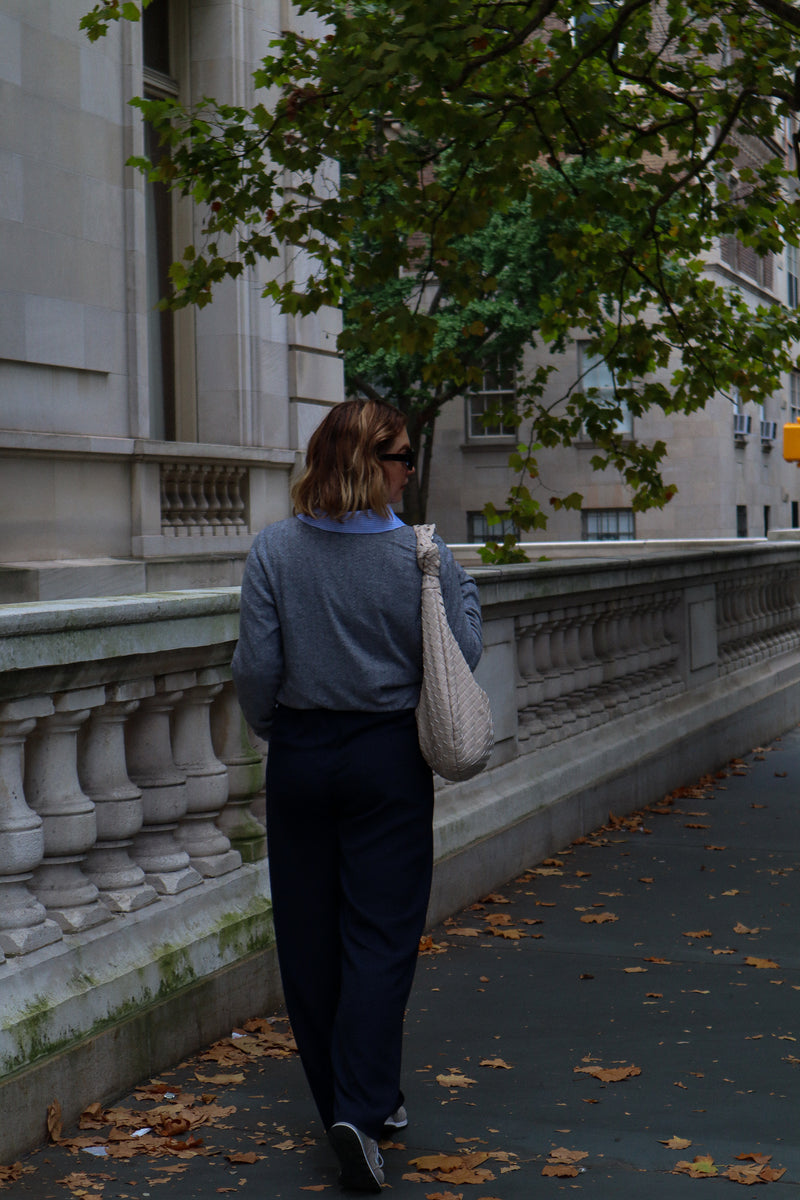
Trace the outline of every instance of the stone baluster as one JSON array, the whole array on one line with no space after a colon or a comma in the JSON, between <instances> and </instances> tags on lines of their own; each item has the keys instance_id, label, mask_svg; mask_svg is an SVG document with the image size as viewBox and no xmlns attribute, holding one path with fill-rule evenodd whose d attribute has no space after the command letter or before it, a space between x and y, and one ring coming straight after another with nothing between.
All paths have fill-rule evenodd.
<instances>
[{"instance_id":1,"label":"stone baluster","mask_svg":"<svg viewBox=\"0 0 800 1200\"><path fill-rule=\"evenodd\" d=\"M245 489L247 484L247 473L245 468L231 467L228 474L229 486L229 494L231 501L231 515L236 533L243 533L247 530Z\"/></svg>"},{"instance_id":2,"label":"stone baluster","mask_svg":"<svg viewBox=\"0 0 800 1200\"><path fill-rule=\"evenodd\" d=\"M162 510L162 531L174 535L180 532L183 526L183 506L179 478L180 467L176 465L162 465L161 472L166 508Z\"/></svg>"},{"instance_id":3,"label":"stone baluster","mask_svg":"<svg viewBox=\"0 0 800 1200\"><path fill-rule=\"evenodd\" d=\"M542 700L538 710L538 715L546 728L546 740L557 740L563 721L564 709L557 704L560 693L560 673L557 665L554 661L551 635L558 620L557 614L544 612L539 615L534 644L534 653L536 668L542 682L541 688Z\"/></svg>"},{"instance_id":4,"label":"stone baluster","mask_svg":"<svg viewBox=\"0 0 800 1200\"><path fill-rule=\"evenodd\" d=\"M53 713L53 705L49 697L29 697L0 704L0 853L0 962L7 956L23 955L62 939L61 926L48 918L44 907L32 894L27 886L44 855L43 819L28 806L25 798L22 775L22 752L25 739L35 726L37 719Z\"/></svg>"},{"instance_id":5,"label":"stone baluster","mask_svg":"<svg viewBox=\"0 0 800 1200\"><path fill-rule=\"evenodd\" d=\"M581 662L579 677L584 703L591 715L591 725L595 726L607 719L607 711L600 698L599 690L603 677L603 668L596 651L594 637L597 618L600 607L596 604L585 604L580 606L577 616L577 624L578 644Z\"/></svg>"},{"instance_id":6,"label":"stone baluster","mask_svg":"<svg viewBox=\"0 0 800 1200\"><path fill-rule=\"evenodd\" d=\"M537 669L535 655L535 639L537 631L537 616L521 615L515 619L515 640L517 660L517 698L519 738L522 742L540 738L546 731L546 726L542 720L539 711L543 698L543 680Z\"/></svg>"},{"instance_id":7,"label":"stone baluster","mask_svg":"<svg viewBox=\"0 0 800 1200\"><path fill-rule=\"evenodd\" d=\"M215 755L210 732L210 705L222 689L225 672L218 668L207 668L197 672L197 684L186 690L175 708L172 720L175 764L186 776L187 810L178 830L178 840L189 855L192 866L205 877L217 877L237 869L242 861L239 852L231 848L229 839L215 823L228 798L228 769Z\"/></svg>"},{"instance_id":8,"label":"stone baluster","mask_svg":"<svg viewBox=\"0 0 800 1200\"><path fill-rule=\"evenodd\" d=\"M208 497L208 519L214 535L224 534L224 526L222 514L222 500L219 490L220 470L216 467L211 467L207 470L206 479L206 489Z\"/></svg>"},{"instance_id":9,"label":"stone baluster","mask_svg":"<svg viewBox=\"0 0 800 1200\"><path fill-rule=\"evenodd\" d=\"M144 870L146 882L160 894L173 895L200 884L203 878L190 864L188 854L175 837L179 822L186 814L188 800L185 774L175 764L172 749L170 719L173 708L186 688L194 686L196 679L195 672L178 672L156 678L154 696L141 699L139 707L129 718L124 729L129 776L142 792L143 824L133 843L133 857Z\"/></svg>"},{"instance_id":10,"label":"stone baluster","mask_svg":"<svg viewBox=\"0 0 800 1200\"><path fill-rule=\"evenodd\" d=\"M584 723L584 714L574 694L575 683L573 666L570 659L569 648L569 635L572 623L570 611L561 609L552 624L550 640L550 650L552 662L558 673L558 693L552 702L560 712L563 731L562 736L569 736L580 731Z\"/></svg>"},{"instance_id":11,"label":"stone baluster","mask_svg":"<svg viewBox=\"0 0 800 1200\"><path fill-rule=\"evenodd\" d=\"M244 862L254 862L265 857L267 852L265 827L251 811L251 803L264 789L264 761L262 755L255 750L249 738L246 723L239 707L233 682L227 681L211 706L211 725L212 743L217 756L228 769L228 800L216 822Z\"/></svg>"},{"instance_id":12,"label":"stone baluster","mask_svg":"<svg viewBox=\"0 0 800 1200\"><path fill-rule=\"evenodd\" d=\"M181 532L185 535L194 535L199 529L197 514L197 503L194 495L192 469L191 465L183 464L178 467L176 472L182 505L181 519L182 523Z\"/></svg>"},{"instance_id":13,"label":"stone baluster","mask_svg":"<svg viewBox=\"0 0 800 1200\"><path fill-rule=\"evenodd\" d=\"M127 775L124 730L126 719L137 709L141 699L154 693L153 681L148 679L107 686L106 704L95 710L79 736L79 778L84 791L94 801L97 823L97 842L87 855L86 870L107 905L115 912L138 911L158 899L155 889L145 881L144 871L129 856L134 836L140 831L143 820L142 794Z\"/></svg>"},{"instance_id":14,"label":"stone baluster","mask_svg":"<svg viewBox=\"0 0 800 1200\"><path fill-rule=\"evenodd\" d=\"M208 518L209 502L206 484L208 476L207 470L200 467L191 467L190 472L190 485L195 507L195 520L198 531L202 534L208 530L210 523Z\"/></svg>"},{"instance_id":15,"label":"stone baluster","mask_svg":"<svg viewBox=\"0 0 800 1200\"><path fill-rule=\"evenodd\" d=\"M604 601L595 626L594 638L599 660L602 664L603 680L598 689L598 693L605 707L615 713L627 711L629 698L623 683L622 676L624 669L621 659L624 653L619 627L623 624L623 618L617 601Z\"/></svg>"},{"instance_id":16,"label":"stone baluster","mask_svg":"<svg viewBox=\"0 0 800 1200\"><path fill-rule=\"evenodd\" d=\"M44 858L33 874L34 890L51 917L67 932L81 932L111 919L110 909L101 901L97 888L80 868L96 841L97 829L95 806L81 788L77 770L77 734L95 706L104 703L104 687L93 687L56 695L53 699L54 713L41 719L26 743L24 785L27 801L42 819L44 839Z\"/></svg>"}]
</instances>

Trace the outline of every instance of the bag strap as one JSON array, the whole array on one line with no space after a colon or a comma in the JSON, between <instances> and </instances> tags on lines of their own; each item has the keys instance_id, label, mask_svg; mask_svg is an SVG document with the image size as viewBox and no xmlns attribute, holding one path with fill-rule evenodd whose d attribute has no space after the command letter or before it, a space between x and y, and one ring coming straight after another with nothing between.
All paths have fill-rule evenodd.
<instances>
[{"instance_id":1,"label":"bag strap","mask_svg":"<svg viewBox=\"0 0 800 1200\"><path fill-rule=\"evenodd\" d=\"M413 525L417 543L417 564L424 575L438 577L440 573L440 556L439 549L433 539L435 528L434 524Z\"/></svg>"}]
</instances>

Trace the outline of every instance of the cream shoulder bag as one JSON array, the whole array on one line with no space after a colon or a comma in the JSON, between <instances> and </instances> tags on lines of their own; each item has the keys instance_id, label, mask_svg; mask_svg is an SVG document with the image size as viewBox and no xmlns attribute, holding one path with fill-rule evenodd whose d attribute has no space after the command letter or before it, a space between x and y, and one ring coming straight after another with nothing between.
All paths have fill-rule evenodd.
<instances>
[{"instance_id":1,"label":"cream shoulder bag","mask_svg":"<svg viewBox=\"0 0 800 1200\"><path fill-rule=\"evenodd\" d=\"M421 589L421 609L423 652L423 680L416 716L420 747L427 762L436 773L450 781L466 780L479 773L488 761L494 742L491 711L488 697L477 683L449 626L441 590L439 549L433 539L434 525L414 525L417 542L417 560L423 575Z\"/></svg>"}]
</instances>

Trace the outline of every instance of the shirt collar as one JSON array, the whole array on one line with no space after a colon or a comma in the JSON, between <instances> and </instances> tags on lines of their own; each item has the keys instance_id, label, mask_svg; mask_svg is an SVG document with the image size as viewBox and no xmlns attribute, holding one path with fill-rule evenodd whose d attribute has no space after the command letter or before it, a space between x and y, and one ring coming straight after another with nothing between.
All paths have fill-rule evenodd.
<instances>
[{"instance_id":1,"label":"shirt collar","mask_svg":"<svg viewBox=\"0 0 800 1200\"><path fill-rule=\"evenodd\" d=\"M360 510L348 515L342 519L333 518L321 512L313 517L302 514L297 514L299 520L314 528L331 532L344 533L381 533L403 527L404 523L390 507L388 517L383 517L370 510Z\"/></svg>"}]
</instances>

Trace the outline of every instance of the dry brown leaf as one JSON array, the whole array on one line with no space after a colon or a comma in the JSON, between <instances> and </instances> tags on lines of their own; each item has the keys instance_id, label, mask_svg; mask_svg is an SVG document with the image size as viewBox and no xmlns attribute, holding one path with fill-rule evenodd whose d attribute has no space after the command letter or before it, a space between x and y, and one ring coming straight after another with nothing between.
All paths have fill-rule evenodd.
<instances>
[{"instance_id":1,"label":"dry brown leaf","mask_svg":"<svg viewBox=\"0 0 800 1200\"><path fill-rule=\"evenodd\" d=\"M619 919L616 914L609 912L604 912L597 914L586 914L580 917L580 921L584 923L591 923L602 924L611 922L615 922Z\"/></svg>"},{"instance_id":2,"label":"dry brown leaf","mask_svg":"<svg viewBox=\"0 0 800 1200\"><path fill-rule=\"evenodd\" d=\"M672 965L672 960L667 960L661 957L649 956L644 959L644 961L662 965Z\"/></svg>"},{"instance_id":3,"label":"dry brown leaf","mask_svg":"<svg viewBox=\"0 0 800 1200\"><path fill-rule=\"evenodd\" d=\"M254 1151L235 1151L225 1155L225 1157L231 1164L252 1164L261 1160L266 1156L258 1154Z\"/></svg>"},{"instance_id":4,"label":"dry brown leaf","mask_svg":"<svg viewBox=\"0 0 800 1200\"><path fill-rule=\"evenodd\" d=\"M589 1156L587 1152L560 1147L550 1151L548 1157L551 1162L576 1163Z\"/></svg>"},{"instance_id":5,"label":"dry brown leaf","mask_svg":"<svg viewBox=\"0 0 800 1200\"><path fill-rule=\"evenodd\" d=\"M579 1168L571 1164L555 1163L547 1163L542 1170L542 1175L548 1177L577 1177L580 1173Z\"/></svg>"},{"instance_id":6,"label":"dry brown leaf","mask_svg":"<svg viewBox=\"0 0 800 1200\"><path fill-rule=\"evenodd\" d=\"M426 1193L426 1200L463 1200L463 1193L455 1193L449 1191L445 1192Z\"/></svg>"},{"instance_id":7,"label":"dry brown leaf","mask_svg":"<svg viewBox=\"0 0 800 1200\"><path fill-rule=\"evenodd\" d=\"M447 1173L461 1169L472 1169L480 1165L490 1157L487 1152L477 1151L473 1152L455 1155L441 1154L424 1155L410 1160L410 1165L424 1172L438 1171Z\"/></svg>"},{"instance_id":8,"label":"dry brown leaf","mask_svg":"<svg viewBox=\"0 0 800 1200\"><path fill-rule=\"evenodd\" d=\"M698 931L685 931L682 936L695 939L701 939L713 936L711 930L700 930Z\"/></svg>"},{"instance_id":9,"label":"dry brown leaf","mask_svg":"<svg viewBox=\"0 0 800 1200\"><path fill-rule=\"evenodd\" d=\"M749 928L740 922L738 922L733 928L734 932L741 935L758 935L761 931L760 927Z\"/></svg>"},{"instance_id":10,"label":"dry brown leaf","mask_svg":"<svg viewBox=\"0 0 800 1200\"><path fill-rule=\"evenodd\" d=\"M768 1164L771 1160L772 1156L768 1154L752 1153L744 1153L736 1156L737 1161L743 1161L755 1163L762 1165Z\"/></svg>"},{"instance_id":11,"label":"dry brown leaf","mask_svg":"<svg viewBox=\"0 0 800 1200\"><path fill-rule=\"evenodd\" d=\"M487 925L493 926L506 925L510 925L512 920L511 916L506 913L489 913L484 919Z\"/></svg>"},{"instance_id":12,"label":"dry brown leaf","mask_svg":"<svg viewBox=\"0 0 800 1200\"><path fill-rule=\"evenodd\" d=\"M510 1070L514 1068L509 1064L499 1057L489 1058L480 1061L479 1065L483 1067L489 1067L499 1069Z\"/></svg>"},{"instance_id":13,"label":"dry brown leaf","mask_svg":"<svg viewBox=\"0 0 800 1200\"><path fill-rule=\"evenodd\" d=\"M484 931L478 928L470 927L454 927L448 929L448 935L452 935L470 937L476 937L481 935Z\"/></svg>"},{"instance_id":14,"label":"dry brown leaf","mask_svg":"<svg viewBox=\"0 0 800 1200\"><path fill-rule=\"evenodd\" d=\"M637 966L635 967L629 967L623 969L624 973L647 973L647 968Z\"/></svg>"},{"instance_id":15,"label":"dry brown leaf","mask_svg":"<svg viewBox=\"0 0 800 1200\"><path fill-rule=\"evenodd\" d=\"M605 1068L598 1066L587 1066L583 1067L574 1067L574 1073L585 1073L603 1082L615 1082L624 1080L628 1078L637 1076L641 1074L641 1069L635 1066L620 1067L614 1068Z\"/></svg>"},{"instance_id":16,"label":"dry brown leaf","mask_svg":"<svg viewBox=\"0 0 800 1200\"><path fill-rule=\"evenodd\" d=\"M47 1108L47 1129L49 1137L54 1143L58 1143L62 1141L62 1112L60 1103L56 1097Z\"/></svg>"},{"instance_id":17,"label":"dry brown leaf","mask_svg":"<svg viewBox=\"0 0 800 1200\"><path fill-rule=\"evenodd\" d=\"M768 958L761 958L753 956L749 956L745 958L745 965L748 965L758 969L773 969L778 968L779 964Z\"/></svg>"},{"instance_id":18,"label":"dry brown leaf","mask_svg":"<svg viewBox=\"0 0 800 1200\"><path fill-rule=\"evenodd\" d=\"M457 1170L438 1174L438 1178L442 1181L455 1184L477 1184L491 1181L497 1178L491 1170L483 1168L472 1170L466 1168L462 1168Z\"/></svg>"},{"instance_id":19,"label":"dry brown leaf","mask_svg":"<svg viewBox=\"0 0 800 1200\"><path fill-rule=\"evenodd\" d=\"M672 1173L688 1174L691 1178L705 1178L717 1176L719 1172L711 1156L697 1156L691 1163L687 1161L681 1161L676 1164Z\"/></svg>"},{"instance_id":20,"label":"dry brown leaf","mask_svg":"<svg viewBox=\"0 0 800 1200\"><path fill-rule=\"evenodd\" d=\"M690 1139L681 1138L677 1136L673 1136L671 1139L667 1140L660 1139L661 1143L670 1149L687 1149L692 1143Z\"/></svg>"},{"instance_id":21,"label":"dry brown leaf","mask_svg":"<svg viewBox=\"0 0 800 1200\"><path fill-rule=\"evenodd\" d=\"M529 936L517 928L491 927L485 932L494 936L498 936L510 940L518 940Z\"/></svg>"},{"instance_id":22,"label":"dry brown leaf","mask_svg":"<svg viewBox=\"0 0 800 1200\"><path fill-rule=\"evenodd\" d=\"M467 1087L478 1081L466 1076L460 1072L453 1072L449 1074L441 1074L436 1076L436 1080L441 1086L450 1088L457 1087Z\"/></svg>"},{"instance_id":23,"label":"dry brown leaf","mask_svg":"<svg viewBox=\"0 0 800 1200\"><path fill-rule=\"evenodd\" d=\"M434 955L446 952L448 945L446 942L440 943L435 943L431 935L425 935L420 939L419 948L419 956L426 956Z\"/></svg>"},{"instance_id":24,"label":"dry brown leaf","mask_svg":"<svg viewBox=\"0 0 800 1200\"><path fill-rule=\"evenodd\" d=\"M732 1165L725 1170L721 1172L722 1176L740 1184L747 1184L751 1185L763 1182L761 1178L762 1167L756 1164L745 1166L740 1166Z\"/></svg>"}]
</instances>

